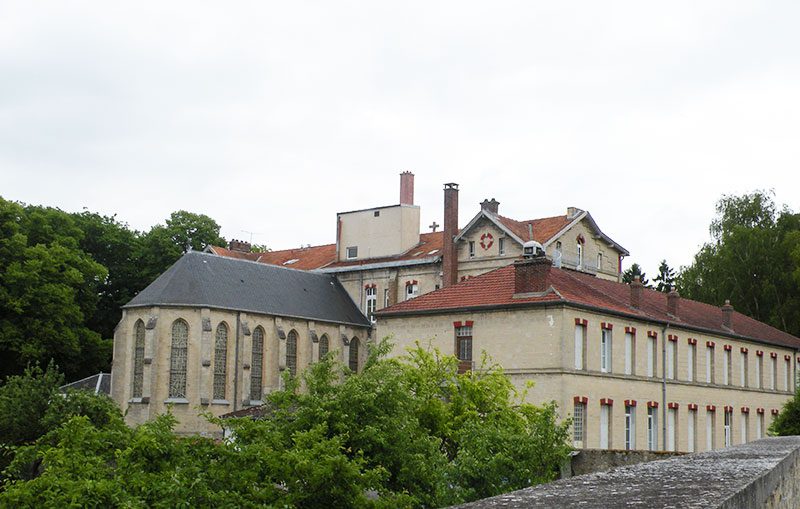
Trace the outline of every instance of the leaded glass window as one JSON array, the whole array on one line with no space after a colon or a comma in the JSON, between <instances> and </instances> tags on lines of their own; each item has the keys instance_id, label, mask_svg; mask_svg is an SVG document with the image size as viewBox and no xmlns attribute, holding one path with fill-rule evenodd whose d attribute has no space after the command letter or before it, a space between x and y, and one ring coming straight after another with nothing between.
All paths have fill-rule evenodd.
<instances>
[{"instance_id":1,"label":"leaded glass window","mask_svg":"<svg viewBox=\"0 0 800 509\"><path fill-rule=\"evenodd\" d=\"M293 330L288 333L286 344L286 365L292 376L296 376L297 372L297 333Z\"/></svg>"},{"instance_id":2,"label":"leaded glass window","mask_svg":"<svg viewBox=\"0 0 800 509\"><path fill-rule=\"evenodd\" d=\"M319 340L319 359L322 360L329 351L329 339L327 335L323 335Z\"/></svg>"},{"instance_id":3,"label":"leaded glass window","mask_svg":"<svg viewBox=\"0 0 800 509\"><path fill-rule=\"evenodd\" d=\"M228 326L224 323L220 323L216 330L215 338L214 361L213 398L216 400L226 400L226 375L227 357L228 335Z\"/></svg>"},{"instance_id":4,"label":"leaded glass window","mask_svg":"<svg viewBox=\"0 0 800 509\"><path fill-rule=\"evenodd\" d=\"M132 398L141 398L143 391L144 354L145 338L145 327L142 320L138 320L135 325L134 336L135 336L134 357Z\"/></svg>"},{"instance_id":5,"label":"leaded glass window","mask_svg":"<svg viewBox=\"0 0 800 509\"><path fill-rule=\"evenodd\" d=\"M262 383L263 371L263 367L264 333L263 329L259 326L252 332L252 349L251 372L250 400L261 400L263 387Z\"/></svg>"},{"instance_id":6,"label":"leaded glass window","mask_svg":"<svg viewBox=\"0 0 800 509\"><path fill-rule=\"evenodd\" d=\"M350 369L354 372L358 372L359 362L359 340L357 337L353 337L350 343L349 350L349 360L348 364Z\"/></svg>"},{"instance_id":7,"label":"leaded glass window","mask_svg":"<svg viewBox=\"0 0 800 509\"><path fill-rule=\"evenodd\" d=\"M170 361L169 398L186 398L186 392L188 341L188 324L184 321L179 319L174 322L172 326L172 339Z\"/></svg>"}]
</instances>

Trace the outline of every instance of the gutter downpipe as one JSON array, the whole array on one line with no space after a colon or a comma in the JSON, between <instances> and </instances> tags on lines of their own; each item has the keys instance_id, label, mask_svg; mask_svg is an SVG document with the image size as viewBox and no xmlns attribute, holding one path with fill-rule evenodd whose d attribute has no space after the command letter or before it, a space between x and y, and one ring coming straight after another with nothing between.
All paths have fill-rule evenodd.
<instances>
[{"instance_id":1,"label":"gutter downpipe","mask_svg":"<svg viewBox=\"0 0 800 509\"><path fill-rule=\"evenodd\" d=\"M667 390L666 367L666 346L667 338L666 334L670 325L667 321L662 328L662 444L661 451L667 451Z\"/></svg>"},{"instance_id":2,"label":"gutter downpipe","mask_svg":"<svg viewBox=\"0 0 800 509\"><path fill-rule=\"evenodd\" d=\"M241 321L240 318L241 312L237 312L236 323L235 360L234 367L235 365L234 374L234 388L233 407L233 411L238 411L238 402L239 368L240 346L240 325Z\"/></svg>"}]
</instances>

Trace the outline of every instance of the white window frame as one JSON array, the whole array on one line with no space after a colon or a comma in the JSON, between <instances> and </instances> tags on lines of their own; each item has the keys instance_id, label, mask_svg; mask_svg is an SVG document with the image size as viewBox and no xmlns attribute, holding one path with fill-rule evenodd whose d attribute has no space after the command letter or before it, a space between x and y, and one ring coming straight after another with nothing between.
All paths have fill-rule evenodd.
<instances>
[{"instance_id":1,"label":"white window frame","mask_svg":"<svg viewBox=\"0 0 800 509\"><path fill-rule=\"evenodd\" d=\"M667 356L666 362L667 366L667 379L676 379L676 343L678 342L672 340L668 340L666 352Z\"/></svg>"},{"instance_id":2,"label":"white window frame","mask_svg":"<svg viewBox=\"0 0 800 509\"><path fill-rule=\"evenodd\" d=\"M725 447L729 447L732 443L732 437L731 433L732 427L732 411L724 411L724 441Z\"/></svg>"},{"instance_id":3,"label":"white window frame","mask_svg":"<svg viewBox=\"0 0 800 509\"><path fill-rule=\"evenodd\" d=\"M747 443L748 441L749 414L743 412L740 417L741 421L740 428L740 440L742 444Z\"/></svg>"},{"instance_id":4,"label":"white window frame","mask_svg":"<svg viewBox=\"0 0 800 509\"><path fill-rule=\"evenodd\" d=\"M600 251L597 255L597 270L600 271L601 271L602 267L602 262L603 256L601 252Z\"/></svg>"},{"instance_id":5,"label":"white window frame","mask_svg":"<svg viewBox=\"0 0 800 509\"><path fill-rule=\"evenodd\" d=\"M578 370L584 370L585 368L586 331L586 326L582 324L576 324L575 329L574 352L574 368Z\"/></svg>"},{"instance_id":6,"label":"white window frame","mask_svg":"<svg viewBox=\"0 0 800 509\"><path fill-rule=\"evenodd\" d=\"M756 388L761 389L763 388L763 356L756 355Z\"/></svg>"},{"instance_id":7,"label":"white window frame","mask_svg":"<svg viewBox=\"0 0 800 509\"><path fill-rule=\"evenodd\" d=\"M694 381L695 368L696 348L695 344L689 343L687 350L687 381Z\"/></svg>"},{"instance_id":8,"label":"white window frame","mask_svg":"<svg viewBox=\"0 0 800 509\"><path fill-rule=\"evenodd\" d=\"M626 405L625 408L625 450L636 450L636 406Z\"/></svg>"},{"instance_id":9,"label":"white window frame","mask_svg":"<svg viewBox=\"0 0 800 509\"><path fill-rule=\"evenodd\" d=\"M658 407L648 407L647 416L647 426L648 450L653 451L658 450Z\"/></svg>"},{"instance_id":10,"label":"white window frame","mask_svg":"<svg viewBox=\"0 0 800 509\"><path fill-rule=\"evenodd\" d=\"M577 254L577 268L580 269L583 267L583 247L582 243L578 242L577 242L576 246Z\"/></svg>"},{"instance_id":11,"label":"white window frame","mask_svg":"<svg viewBox=\"0 0 800 509\"><path fill-rule=\"evenodd\" d=\"M706 383L714 383L715 379L714 368L714 347L710 346L706 346Z\"/></svg>"},{"instance_id":12,"label":"white window frame","mask_svg":"<svg viewBox=\"0 0 800 509\"><path fill-rule=\"evenodd\" d=\"M505 255L505 238L499 238L498 241L498 252L500 256Z\"/></svg>"},{"instance_id":13,"label":"white window frame","mask_svg":"<svg viewBox=\"0 0 800 509\"><path fill-rule=\"evenodd\" d=\"M388 288L386 289L384 289L384 307L388 307L389 306L390 298L390 293Z\"/></svg>"},{"instance_id":14,"label":"white window frame","mask_svg":"<svg viewBox=\"0 0 800 509\"><path fill-rule=\"evenodd\" d=\"M677 409L673 408L667 408L667 442L666 446L668 451L674 452L676 450L677 434Z\"/></svg>"},{"instance_id":15,"label":"white window frame","mask_svg":"<svg viewBox=\"0 0 800 509\"><path fill-rule=\"evenodd\" d=\"M731 350L723 350L723 385L730 385L731 383L730 377L731 371Z\"/></svg>"},{"instance_id":16,"label":"white window frame","mask_svg":"<svg viewBox=\"0 0 800 509\"><path fill-rule=\"evenodd\" d=\"M599 439L600 443L600 449L609 449L610 443L610 433L611 411L610 405L601 404L600 415L600 435Z\"/></svg>"},{"instance_id":17,"label":"white window frame","mask_svg":"<svg viewBox=\"0 0 800 509\"><path fill-rule=\"evenodd\" d=\"M349 246L347 247L346 248L346 259L349 260L356 259L358 256L358 246Z\"/></svg>"},{"instance_id":18,"label":"white window frame","mask_svg":"<svg viewBox=\"0 0 800 509\"><path fill-rule=\"evenodd\" d=\"M687 412L687 452L695 452L696 448L696 431L697 411L690 409Z\"/></svg>"},{"instance_id":19,"label":"white window frame","mask_svg":"<svg viewBox=\"0 0 800 509\"><path fill-rule=\"evenodd\" d=\"M656 377L657 371L657 337L648 336L647 347L647 377Z\"/></svg>"},{"instance_id":20,"label":"white window frame","mask_svg":"<svg viewBox=\"0 0 800 509\"><path fill-rule=\"evenodd\" d=\"M784 389L785 391L789 391L790 384L790 380L791 366L790 360L786 359L784 359L785 372L784 381Z\"/></svg>"},{"instance_id":21,"label":"white window frame","mask_svg":"<svg viewBox=\"0 0 800 509\"><path fill-rule=\"evenodd\" d=\"M600 371L604 373L612 373L612 333L611 329L602 328L601 331L600 358Z\"/></svg>"},{"instance_id":22,"label":"white window frame","mask_svg":"<svg viewBox=\"0 0 800 509\"><path fill-rule=\"evenodd\" d=\"M586 404L581 402L575 402L573 408L573 442L575 447L585 447L586 433Z\"/></svg>"},{"instance_id":23,"label":"white window frame","mask_svg":"<svg viewBox=\"0 0 800 509\"><path fill-rule=\"evenodd\" d=\"M635 374L635 335L631 332L625 332L625 375L631 375Z\"/></svg>"},{"instance_id":24,"label":"white window frame","mask_svg":"<svg viewBox=\"0 0 800 509\"><path fill-rule=\"evenodd\" d=\"M714 450L715 442L715 412L707 409L706 412L706 450L710 451Z\"/></svg>"},{"instance_id":25,"label":"white window frame","mask_svg":"<svg viewBox=\"0 0 800 509\"><path fill-rule=\"evenodd\" d=\"M372 323L375 323L375 313L377 306L377 289L373 286L365 289L365 300L366 314L369 319Z\"/></svg>"},{"instance_id":26,"label":"white window frame","mask_svg":"<svg viewBox=\"0 0 800 509\"><path fill-rule=\"evenodd\" d=\"M756 439L760 439L763 438L764 420L764 415L763 413L759 413L758 415L757 413L756 424Z\"/></svg>"},{"instance_id":27,"label":"white window frame","mask_svg":"<svg viewBox=\"0 0 800 509\"><path fill-rule=\"evenodd\" d=\"M748 387L748 355L745 351L740 351L740 387Z\"/></svg>"},{"instance_id":28,"label":"white window frame","mask_svg":"<svg viewBox=\"0 0 800 509\"><path fill-rule=\"evenodd\" d=\"M776 390L777 386L777 357L771 357L771 361L770 365L771 365L770 388L772 390Z\"/></svg>"},{"instance_id":29,"label":"white window frame","mask_svg":"<svg viewBox=\"0 0 800 509\"><path fill-rule=\"evenodd\" d=\"M407 285L406 286L406 296L405 300L409 300L418 296L419 292L419 288L417 283L411 283Z\"/></svg>"}]
</instances>

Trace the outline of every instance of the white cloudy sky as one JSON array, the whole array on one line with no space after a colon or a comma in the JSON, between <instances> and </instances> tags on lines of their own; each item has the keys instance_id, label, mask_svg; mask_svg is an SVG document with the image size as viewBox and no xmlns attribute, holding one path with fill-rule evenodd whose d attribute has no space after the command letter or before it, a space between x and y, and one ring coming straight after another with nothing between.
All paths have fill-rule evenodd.
<instances>
[{"instance_id":1,"label":"white cloudy sky","mask_svg":"<svg viewBox=\"0 0 800 509\"><path fill-rule=\"evenodd\" d=\"M502 214L521 219L562 214L570 204L590 211L606 233L626 247L652 276L661 257L674 266L685 265L707 237L715 202L722 194L774 188L777 202L800 210L797 169L800 158L800 2L615 2L127 2L88 1L44 2L5 0L0 3L0 195L7 199L112 214L138 229L147 229L180 208L208 214L222 224L224 237L250 238L274 248L334 242L336 211L397 203L400 170L414 171L423 225L442 220L442 183L459 182L462 226L475 213L482 198L497 197Z\"/></svg>"}]
</instances>

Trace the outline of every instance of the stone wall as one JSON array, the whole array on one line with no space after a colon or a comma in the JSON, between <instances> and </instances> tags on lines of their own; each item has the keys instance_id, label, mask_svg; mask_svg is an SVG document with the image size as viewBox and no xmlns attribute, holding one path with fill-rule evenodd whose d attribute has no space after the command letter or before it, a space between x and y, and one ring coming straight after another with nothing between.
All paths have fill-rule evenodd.
<instances>
[{"instance_id":1,"label":"stone wall","mask_svg":"<svg viewBox=\"0 0 800 509\"><path fill-rule=\"evenodd\" d=\"M657 451L635 450L609 450L585 449L576 451L575 455L571 457L571 475L575 476L605 471L624 466L629 466L646 462L669 459L686 453ZM564 477L569 477L569 473L565 473Z\"/></svg>"},{"instance_id":2,"label":"stone wall","mask_svg":"<svg viewBox=\"0 0 800 509\"><path fill-rule=\"evenodd\" d=\"M501 508L548 508L571 507L594 508L626 508L631 507L654 508L678 507L683 508L800 508L800 436L764 439L715 451L687 455L661 461L654 461L604 472L570 478L463 505L462 508L482 509Z\"/></svg>"}]
</instances>

